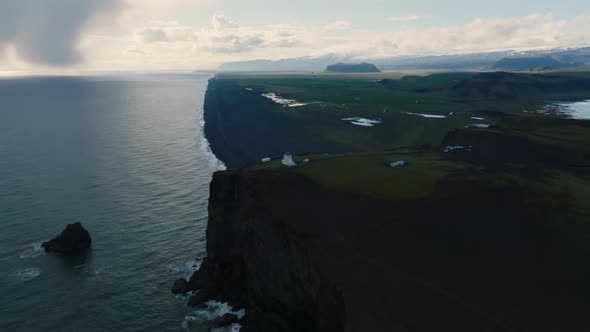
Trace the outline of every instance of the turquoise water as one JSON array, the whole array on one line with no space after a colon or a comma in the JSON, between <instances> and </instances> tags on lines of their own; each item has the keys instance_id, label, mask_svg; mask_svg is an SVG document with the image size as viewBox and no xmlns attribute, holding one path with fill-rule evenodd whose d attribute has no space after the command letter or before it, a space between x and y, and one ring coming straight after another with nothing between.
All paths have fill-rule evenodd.
<instances>
[{"instance_id":1,"label":"turquoise water","mask_svg":"<svg viewBox=\"0 0 590 332\"><path fill-rule=\"evenodd\" d=\"M161 75L120 78L29 78L0 81L0 331L179 331L184 318L189 312L183 301L169 294L170 285L176 278L188 276L205 253L205 235L207 212L208 186L212 172L222 166L208 151L202 132L202 105L209 75ZM66 224L81 221L93 236L93 249L84 257L70 259L44 254L39 248L40 243L58 234Z\"/></svg>"}]
</instances>

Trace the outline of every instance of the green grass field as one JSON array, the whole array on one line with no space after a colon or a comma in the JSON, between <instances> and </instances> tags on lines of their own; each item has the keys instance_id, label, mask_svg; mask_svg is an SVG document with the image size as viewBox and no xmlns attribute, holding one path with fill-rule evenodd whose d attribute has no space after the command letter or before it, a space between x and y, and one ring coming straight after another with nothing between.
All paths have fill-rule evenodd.
<instances>
[{"instance_id":1,"label":"green grass field","mask_svg":"<svg viewBox=\"0 0 590 332\"><path fill-rule=\"evenodd\" d=\"M514 208L533 211L568 242L590 253L590 122L563 119L510 117L498 122L495 127L483 130L461 129L448 140L458 145L473 144L473 152L444 153L437 149L415 148L332 155L322 154L296 156L297 167L291 168L284 167L278 158L268 163L257 163L246 167L247 171L271 170L301 174L329 190L371 197L375 199L396 202L425 202L425 208L429 201L438 197L459 197L457 202L458 208L467 208L474 200L493 199L496 192L508 192L518 198ZM401 168L390 168L389 163L404 159L409 165ZM511 144L516 147L515 152L499 153L495 150ZM489 146L482 151L493 155L488 156L477 153L480 146ZM303 163L303 159L309 159L309 163ZM479 193L471 197L470 192ZM490 196L483 194L489 192Z\"/></svg>"},{"instance_id":2,"label":"green grass field","mask_svg":"<svg viewBox=\"0 0 590 332\"><path fill-rule=\"evenodd\" d=\"M542 106L553 100L581 100L590 98L590 73L584 72L575 73L527 74L505 73L443 73L405 76L400 73L386 73L372 74L258 74L224 75L212 80L209 88L224 98L217 98L216 105L220 110L241 109L253 117L242 116L239 120L240 128L236 127L226 130L235 132L250 127L256 130L255 134L284 141L283 151L292 150L296 152L353 152L383 150L405 146L431 145L437 147L447 132L473 124L494 124L506 115L553 118L556 114L551 111L541 111ZM299 107L285 107L261 96L270 93L305 104ZM373 127L360 127L341 119L357 117L382 121ZM288 137L297 137L309 144L292 144ZM331 144L338 147L332 151L324 147ZM427 118L416 114L434 115L439 118ZM279 122L282 130L273 131ZM267 128L261 128L260 122L268 124ZM265 156L258 155L249 162ZM273 150L271 156L276 156L278 151ZM321 148L317 142L325 143Z\"/></svg>"},{"instance_id":3,"label":"green grass field","mask_svg":"<svg viewBox=\"0 0 590 332\"><path fill-rule=\"evenodd\" d=\"M590 99L590 72L535 74L521 73L442 73L428 76L312 75L262 75L216 78L210 86L210 105L224 122L210 122L220 127L228 146L242 154L257 151L234 164L252 180L248 185L262 184L258 192L268 193L259 201L277 208L276 220L290 220L307 231L297 231L306 242L316 238L321 258L333 245L338 247L326 260L326 266L334 267L333 260L343 259L345 270L335 275L348 278L348 272L358 274L352 283L354 290L372 267L378 276L390 270L403 273L408 281L390 294L414 315L416 297L424 300L421 310L434 302L429 298L407 291L418 285L448 295L519 330L519 320L542 316L551 321L562 318L557 330L577 317L585 317L588 269L585 264L590 256L590 120L567 119L541 107L552 101ZM263 93L273 93L308 105L299 107L284 107L264 97ZM373 127L355 126L341 118L360 117L383 121ZM280 156L286 151L294 152L297 167L282 166ZM375 293L381 296L388 285L397 285L399 280L386 277ZM447 318L448 305L436 305L434 312ZM402 160L408 162L405 167L393 168L388 164ZM422 113L446 117L426 118L405 113ZM210 138L215 154L226 152ZM476 123L491 124L488 128L464 127ZM273 157L271 162L261 163L260 157ZM448 146L464 146L449 152Z\"/></svg>"}]
</instances>

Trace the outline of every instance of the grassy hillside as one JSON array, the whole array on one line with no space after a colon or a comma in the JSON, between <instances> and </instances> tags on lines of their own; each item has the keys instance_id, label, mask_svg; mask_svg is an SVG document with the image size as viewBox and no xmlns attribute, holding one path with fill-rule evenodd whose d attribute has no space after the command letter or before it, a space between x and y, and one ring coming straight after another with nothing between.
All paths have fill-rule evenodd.
<instances>
[{"instance_id":1,"label":"grassy hillside","mask_svg":"<svg viewBox=\"0 0 590 332\"><path fill-rule=\"evenodd\" d=\"M228 77L212 80L207 94L206 131L215 153L235 169L263 157L276 157L268 163L257 162L239 170L224 172L239 180L227 186L237 192L247 192L237 199L250 200L251 205L238 209L262 217L265 223L250 215L233 218L256 244L243 246L275 253L283 248L301 247L338 291L347 310L346 325L350 331L566 331L589 330L588 314L590 237L590 121L569 119L542 105L554 100L580 100L590 98L590 72L539 74L493 73L448 73L425 76L388 77L379 76L273 75ZM278 226L290 232L287 238L261 230L280 245L262 249L260 237L253 236L246 224ZM279 157L287 149L295 153L296 168L283 167ZM392 168L390 162L407 161L406 167ZM246 255L263 259L273 255Z\"/></svg>"},{"instance_id":2,"label":"grassy hillside","mask_svg":"<svg viewBox=\"0 0 590 332\"><path fill-rule=\"evenodd\" d=\"M435 331L563 331L587 330L590 324L587 313L588 286L590 247L590 126L588 121L513 116L504 118L491 128L481 130L461 129L448 134L438 149L406 149L338 155L303 155L296 158L299 165L294 168L283 167L278 160L249 166L240 172L259 178L247 184L262 186L264 212L278 222L286 222L317 260L323 273L338 285L348 310L347 322L352 330ZM407 167L391 168L387 164L400 160L408 161ZM467 147L445 153L447 145Z\"/></svg>"},{"instance_id":3,"label":"grassy hillside","mask_svg":"<svg viewBox=\"0 0 590 332\"><path fill-rule=\"evenodd\" d=\"M493 127L485 130L463 129L450 133L438 149L404 149L343 155L303 155L298 157L299 166L289 169L281 165L278 159L269 163L251 165L248 170L274 169L303 175L332 190L368 196L381 200L414 202L423 200L424 204L438 197L457 197L457 208L466 209L480 204L472 200L496 199L499 192L510 193L515 199L513 208L537 216L569 240L590 253L590 162L590 122L560 119L510 117L503 120ZM389 168L389 163L400 160L408 161L408 166L400 168ZM444 151L446 146L463 146L466 148L448 152ZM470 192L481 194L471 197ZM303 163L303 159L310 159L309 163ZM482 211L473 211L474 215Z\"/></svg>"},{"instance_id":4,"label":"grassy hillside","mask_svg":"<svg viewBox=\"0 0 590 332\"><path fill-rule=\"evenodd\" d=\"M531 117L556 117L552 110L541 110L542 106L552 100L580 100L590 98L590 73L572 73L532 74L500 73L442 73L425 76L403 76L388 73L353 75L302 75L279 74L223 76L211 80L206 99L206 131L215 153L231 167L238 167L268 157L276 157L287 151L298 153L335 153L383 150L407 146L438 146L449 131L474 124L491 125L507 115L519 115ZM295 103L295 108L280 104L264 96L271 94ZM370 126L363 126L348 119L362 118L381 122Z\"/></svg>"}]
</instances>

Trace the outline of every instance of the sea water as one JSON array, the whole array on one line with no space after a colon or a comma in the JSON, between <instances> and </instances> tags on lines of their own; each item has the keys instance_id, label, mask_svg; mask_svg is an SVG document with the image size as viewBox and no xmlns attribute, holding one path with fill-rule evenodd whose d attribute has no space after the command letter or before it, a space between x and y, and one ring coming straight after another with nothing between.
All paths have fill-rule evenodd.
<instances>
[{"instance_id":1,"label":"sea water","mask_svg":"<svg viewBox=\"0 0 590 332\"><path fill-rule=\"evenodd\" d=\"M0 331L179 331L190 311L185 304L185 299L170 294L170 286L176 278L190 276L205 254L205 234L207 214L208 187L212 173L223 167L210 152L203 134L203 102L209 76L196 74L117 77L39 77L0 80ZM93 238L93 249L82 257L68 258L45 254L39 246L42 242L59 234L67 223L82 222Z\"/></svg>"}]
</instances>

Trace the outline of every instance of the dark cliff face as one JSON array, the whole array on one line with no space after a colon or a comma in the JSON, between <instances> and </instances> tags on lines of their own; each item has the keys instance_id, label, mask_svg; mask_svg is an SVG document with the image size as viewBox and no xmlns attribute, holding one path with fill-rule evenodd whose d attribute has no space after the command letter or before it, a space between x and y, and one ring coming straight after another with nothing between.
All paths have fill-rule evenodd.
<instances>
[{"instance_id":1,"label":"dark cliff face","mask_svg":"<svg viewBox=\"0 0 590 332\"><path fill-rule=\"evenodd\" d=\"M316 135L311 131L301 131L311 123L333 125L334 115L322 112L298 112L296 117L289 116L284 110L277 112L268 110L281 110L282 106L277 104L262 96L263 91L250 91L230 79L214 78L209 81L204 104L204 130L213 152L228 168L235 169L259 162L262 158L282 156L288 150L294 153L310 152L327 153L340 153L358 151L355 147L348 144L327 139L321 135ZM341 116L335 116L340 124Z\"/></svg>"},{"instance_id":2,"label":"dark cliff face","mask_svg":"<svg viewBox=\"0 0 590 332\"><path fill-rule=\"evenodd\" d=\"M590 327L590 320L587 316L587 299L590 294L587 254L576 249L553 230L542 213L523 198L522 188L496 189L465 182L445 181L430 197L402 202L384 201L360 195L329 190L303 176L290 171L241 171L216 172L211 185L207 250L208 256L205 268L191 279L190 284L199 284L203 274L209 275L215 285L202 287L201 294L220 299L246 308L247 314L242 322L244 331L458 331L554 331L585 330Z\"/></svg>"},{"instance_id":3,"label":"dark cliff face","mask_svg":"<svg viewBox=\"0 0 590 332\"><path fill-rule=\"evenodd\" d=\"M304 238L286 222L274 216L261 191L273 186L285 185L276 174L245 173L235 172L218 172L214 176L211 186L207 235L208 264L215 265L231 262L241 265L241 274L237 281L241 286L228 296L235 302L248 308L248 315L244 324L245 330L262 331L342 331L344 321L344 310L339 294L328 280L319 273L307 252Z\"/></svg>"}]
</instances>

